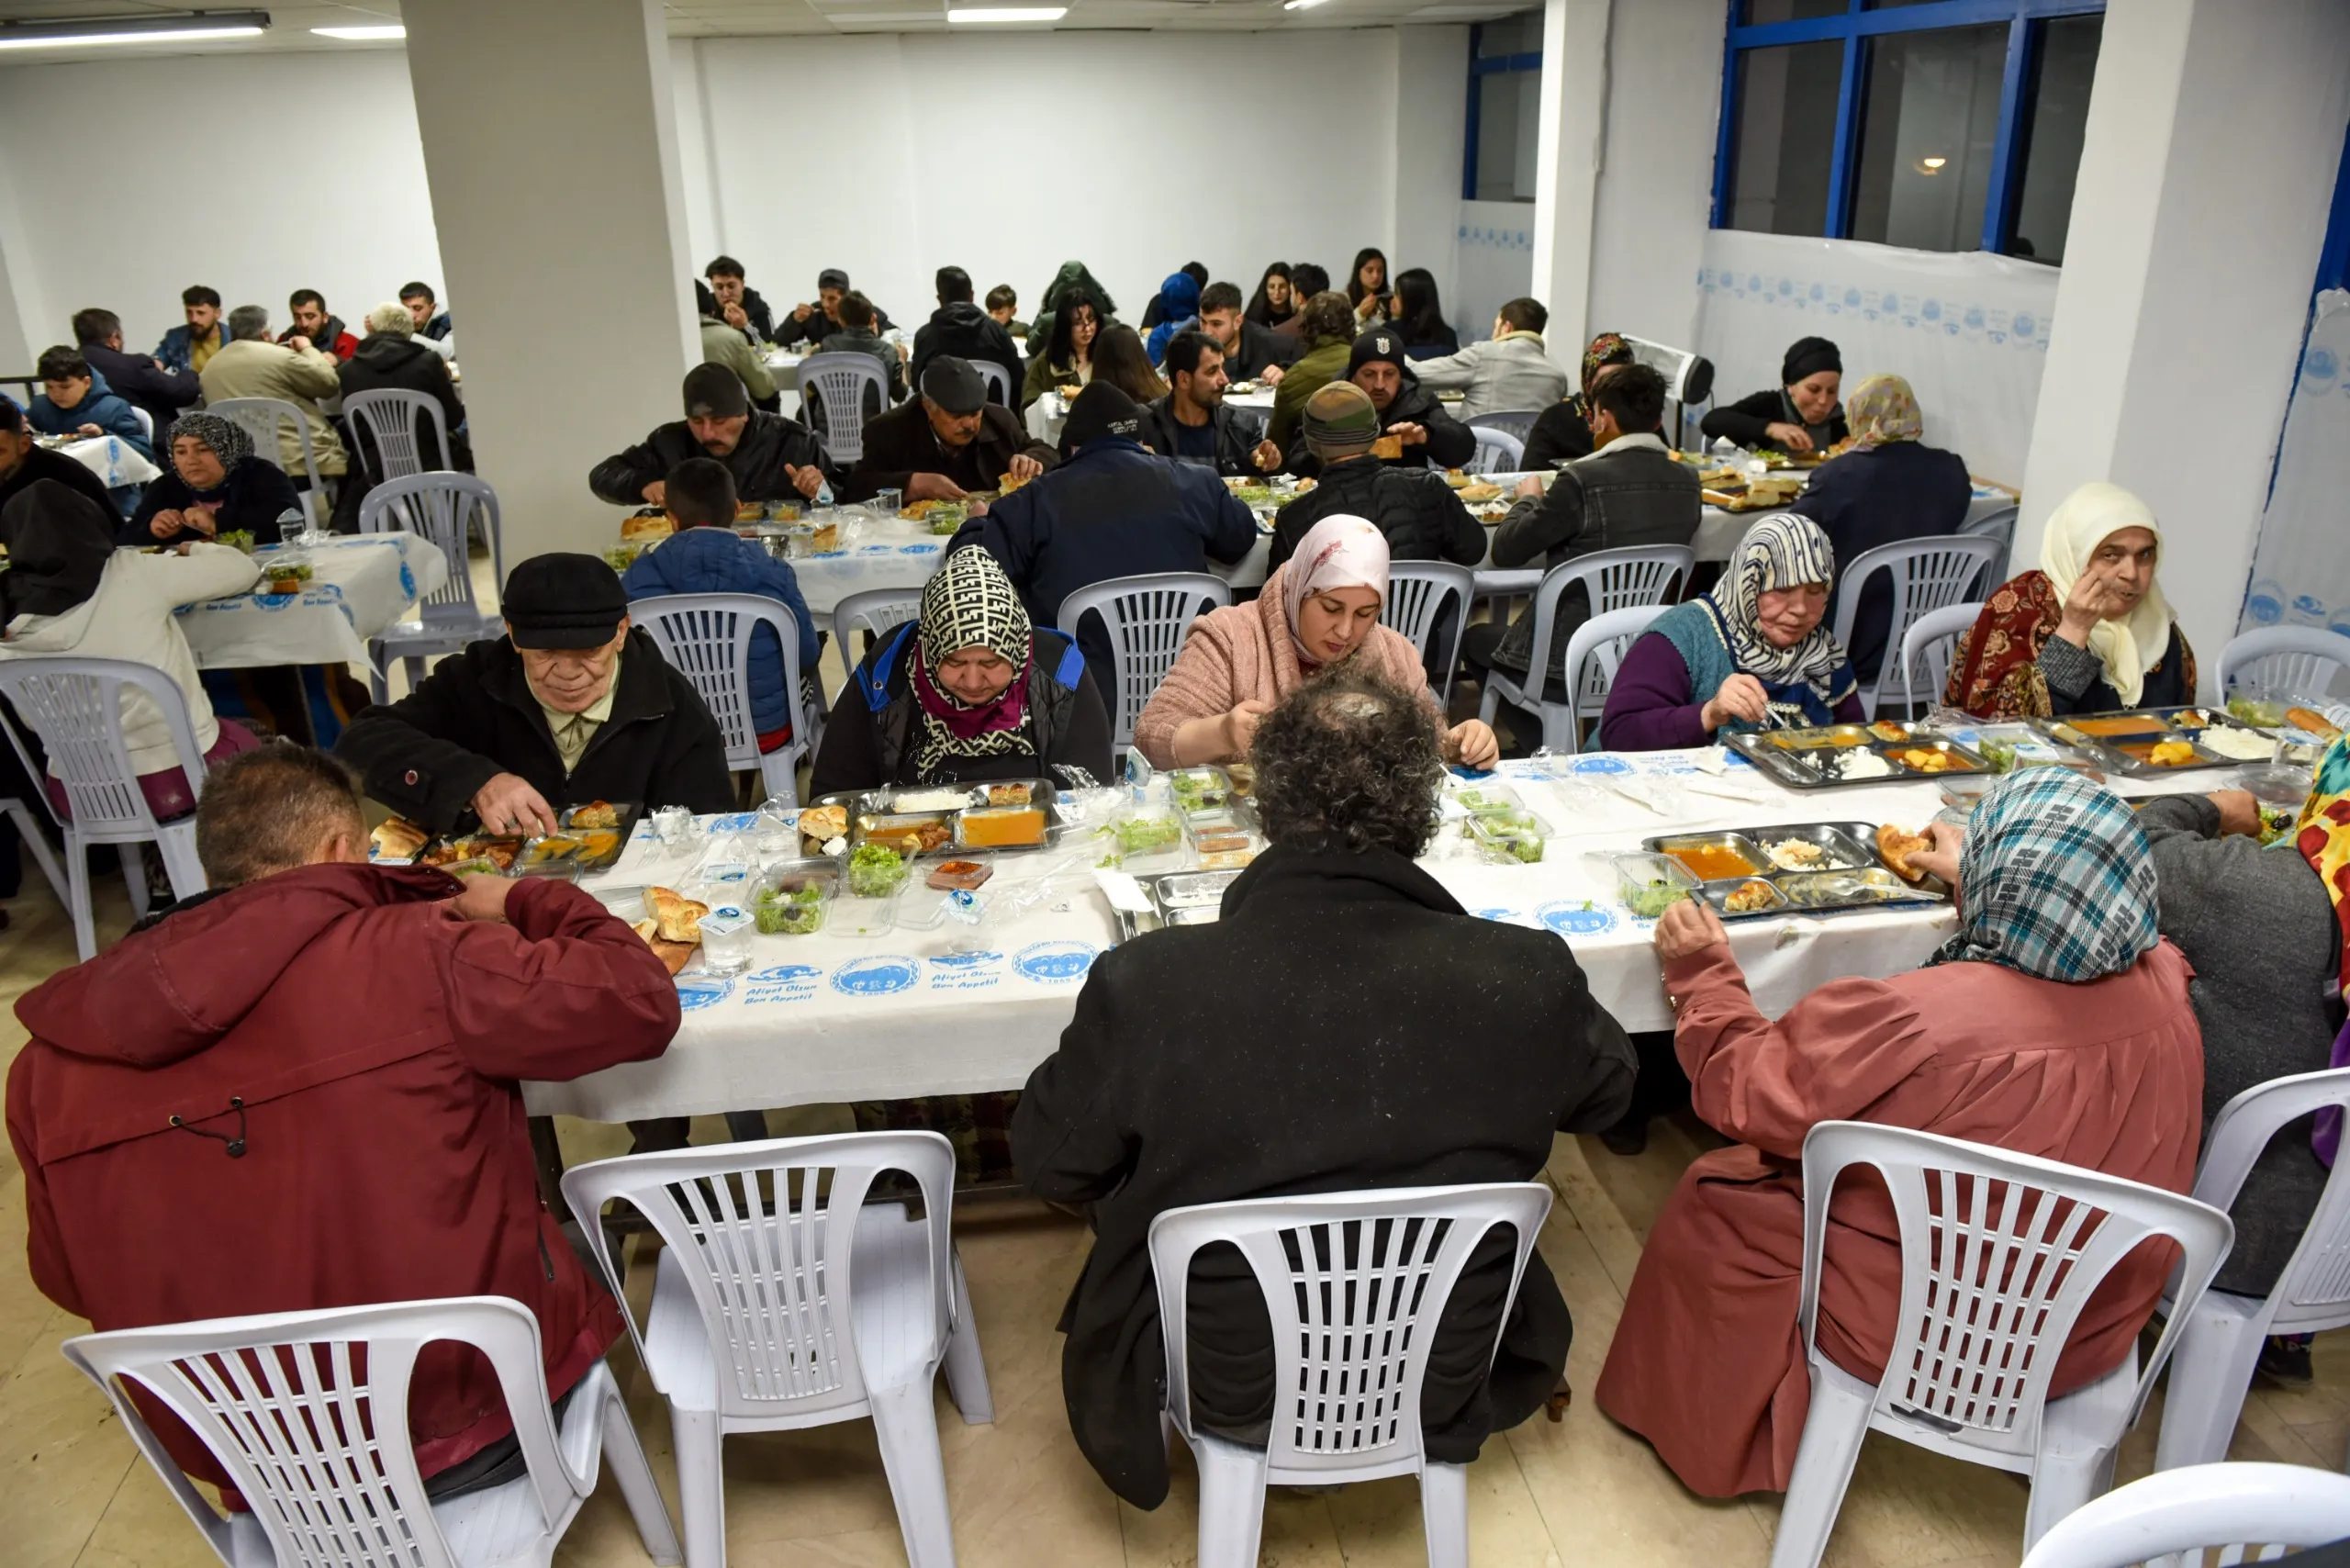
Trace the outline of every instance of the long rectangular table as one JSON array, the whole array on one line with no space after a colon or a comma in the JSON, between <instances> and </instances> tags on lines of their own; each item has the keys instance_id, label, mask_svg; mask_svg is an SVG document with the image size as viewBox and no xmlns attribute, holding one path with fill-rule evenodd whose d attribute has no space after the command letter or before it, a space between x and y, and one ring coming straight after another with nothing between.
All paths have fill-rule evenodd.
<instances>
[{"instance_id":1,"label":"long rectangular table","mask_svg":"<svg viewBox=\"0 0 2350 1568\"><path fill-rule=\"evenodd\" d=\"M1027 906L981 926L976 945L942 924L861 938L833 935L757 936L751 969L730 979L680 975L683 1025L665 1055L563 1083L525 1084L529 1110L602 1120L1016 1088L1055 1047L1092 960L1118 940L1114 921L1091 874L1099 849L1084 843L1000 859L986 899ZM1505 763L1503 771L1553 829L1540 864L1494 866L1472 857L1464 839L1444 837L1423 863L1476 916L1551 931L1572 946L1597 996L1628 1030L1669 1029L1672 1020L1651 945L1652 924L1620 902L1605 852L1636 848L1642 836L1688 829L1841 820L1922 824L1940 809L1936 785L1921 780L1807 792L1785 790L1740 762L1719 780L1700 770L1696 752L1583 756L1549 764ZM1884 977L1917 967L1955 927L1952 911L1936 908L1740 923L1731 941L1762 1007L1775 1015L1826 980L1851 975ZM668 853L643 827L614 869L587 885L604 891L686 879L718 833L747 828L749 817L705 819L694 850ZM2132 795L2216 789L2225 774L2196 773L2120 786ZM1650 794L1662 812L1618 794L1618 785ZM632 920L634 893L615 898Z\"/></svg>"},{"instance_id":2,"label":"long rectangular table","mask_svg":"<svg viewBox=\"0 0 2350 1568\"><path fill-rule=\"evenodd\" d=\"M337 536L317 545L274 547L308 562L314 577L299 594L277 595L257 590L182 607L178 622L201 668L368 663L366 643L406 617L419 601L447 585L449 568L442 552L429 541L403 531L374 534ZM266 562L274 552L266 546L255 558Z\"/></svg>"}]
</instances>

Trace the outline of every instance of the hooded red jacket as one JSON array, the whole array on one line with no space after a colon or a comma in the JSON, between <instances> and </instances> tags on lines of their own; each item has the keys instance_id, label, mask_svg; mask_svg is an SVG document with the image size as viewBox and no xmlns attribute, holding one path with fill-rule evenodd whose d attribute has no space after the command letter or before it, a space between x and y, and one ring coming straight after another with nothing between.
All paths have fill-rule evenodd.
<instances>
[{"instance_id":1,"label":"hooded red jacket","mask_svg":"<svg viewBox=\"0 0 2350 1568\"><path fill-rule=\"evenodd\" d=\"M517 1298L538 1317L550 1393L568 1390L623 1330L615 1302L586 1271L540 1198L518 1079L562 1080L661 1053L679 1024L677 993L664 966L626 925L577 887L547 879L517 879L505 905L509 924L462 920L443 902L458 885L441 871L330 863L282 873L207 900L37 987L16 1005L31 1037L7 1073L6 1127L26 1176L30 1274L47 1297L103 1330L241 1315L480 1294ZM447 1343L427 1347L415 1368L409 1420L426 1476L468 1458L511 1429L492 1371L477 1351ZM185 1471L218 1485L227 1478L187 1428L143 1397L140 1406ZM232 1159L223 1140L241 1131L230 1097L242 1098L244 1154Z\"/></svg>"}]
</instances>

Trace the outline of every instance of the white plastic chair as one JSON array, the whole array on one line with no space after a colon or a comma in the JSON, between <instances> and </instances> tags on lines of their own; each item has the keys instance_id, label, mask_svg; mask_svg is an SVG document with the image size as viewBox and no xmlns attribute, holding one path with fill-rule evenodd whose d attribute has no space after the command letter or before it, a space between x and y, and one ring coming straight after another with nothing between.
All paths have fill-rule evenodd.
<instances>
[{"instance_id":1,"label":"white plastic chair","mask_svg":"<svg viewBox=\"0 0 2350 1568\"><path fill-rule=\"evenodd\" d=\"M1401 561L1390 563L1390 589L1381 610L1381 622L1410 639L1426 661L1444 607L1450 602L1455 608L1449 646L1441 650L1444 677L1438 693L1440 708L1449 703L1460 648L1475 588L1475 574L1472 569L1447 562Z\"/></svg>"},{"instance_id":2,"label":"white plastic chair","mask_svg":"<svg viewBox=\"0 0 2350 1568\"><path fill-rule=\"evenodd\" d=\"M1929 612L1965 601L1977 578L2006 553L1998 540L1964 534L1911 539L1863 552L1841 567L1833 635L1848 651L1863 588L1871 577L1881 571L1891 573L1893 590L1892 614L1886 648L1898 655L1909 628ZM1864 711L1875 716L1885 673L1881 663L1877 669L1855 672Z\"/></svg>"},{"instance_id":3,"label":"white plastic chair","mask_svg":"<svg viewBox=\"0 0 2350 1568\"><path fill-rule=\"evenodd\" d=\"M1974 625L1985 607L1979 602L1967 602L1930 611L1912 623L1901 639L1899 653L1904 715L1917 712L1920 696L1930 705L1939 700L1947 682L1950 666L1955 655L1957 640Z\"/></svg>"},{"instance_id":4,"label":"white plastic chair","mask_svg":"<svg viewBox=\"0 0 2350 1568\"><path fill-rule=\"evenodd\" d=\"M992 361L974 359L967 362L979 374L986 385L986 394L992 401L1009 408L1013 400L1013 389L1009 373L1002 365Z\"/></svg>"},{"instance_id":5,"label":"white plastic chair","mask_svg":"<svg viewBox=\"0 0 2350 1568\"><path fill-rule=\"evenodd\" d=\"M1519 471L1524 465L1524 441L1505 430L1472 425L1470 430L1476 442L1476 450L1463 472L1479 475Z\"/></svg>"},{"instance_id":6,"label":"white plastic chair","mask_svg":"<svg viewBox=\"0 0 2350 1568\"><path fill-rule=\"evenodd\" d=\"M241 1317L83 1335L61 1347L65 1358L101 1387L134 1441L228 1568L544 1568L595 1485L607 1456L651 1559L665 1565L680 1562L678 1541L616 1383L600 1360L576 1383L558 1428L550 1404L536 1319L519 1301L480 1295ZM500 1486L432 1501L426 1494L408 1430L408 1389L418 1353L437 1340L476 1346L493 1367L528 1473ZM136 1383L175 1414L212 1453L253 1510L221 1518L185 1475L121 1386Z\"/></svg>"},{"instance_id":7,"label":"white plastic chair","mask_svg":"<svg viewBox=\"0 0 2350 1568\"><path fill-rule=\"evenodd\" d=\"M1427 1560L1432 1568L1466 1568L1470 1561L1465 1467L1427 1460L1420 1428L1421 1394L1431 1348L1456 1281L1478 1243L1498 1224L1516 1230L1510 1301L1551 1204L1548 1187L1531 1182L1409 1189L1252 1200L1169 1210L1153 1220L1148 1238L1165 1350L1167 1421L1194 1452L1200 1484L1198 1568L1255 1568L1267 1485L1326 1485L1413 1474L1420 1481ZM1187 1291L1191 1260L1202 1246L1229 1242L1246 1257L1262 1291L1271 1327L1276 1401L1265 1449L1248 1447L1195 1428L1188 1386Z\"/></svg>"},{"instance_id":8,"label":"white plastic chair","mask_svg":"<svg viewBox=\"0 0 2350 1568\"><path fill-rule=\"evenodd\" d=\"M1463 422L1472 430L1490 430L1512 435L1520 444L1519 460L1523 457L1523 446L1530 438L1531 430L1542 412L1537 409L1498 410L1473 416Z\"/></svg>"},{"instance_id":9,"label":"white plastic chair","mask_svg":"<svg viewBox=\"0 0 2350 1568\"><path fill-rule=\"evenodd\" d=\"M2233 1226L2225 1215L2188 1197L2048 1159L1897 1126L1834 1121L1813 1126L1804 1146L1805 1244L1798 1328L1810 1363L1811 1402L1771 1556L1772 1568L1818 1568L1865 1435L1872 1428L1953 1458L2029 1475L2026 1551L2054 1524L2108 1487L2118 1444L2137 1417L2180 1332L2174 1315L2140 1375L2134 1343L2113 1372L2060 1398L2048 1397L2054 1369L2082 1309L2109 1272L2143 1241L2165 1237L2181 1248L2180 1310L2191 1312L2232 1245ZM1819 1281L1831 1193L1841 1173L1852 1165L1874 1167L1889 1191L1901 1240L1902 1282L1896 1338L1882 1380L1874 1387L1832 1363L1816 1344Z\"/></svg>"},{"instance_id":10,"label":"white plastic chair","mask_svg":"<svg viewBox=\"0 0 2350 1568\"><path fill-rule=\"evenodd\" d=\"M1206 610L1230 605L1230 587L1224 579L1205 573L1169 573L1124 577L1089 585L1065 598L1055 619L1058 629L1074 638L1081 619L1089 612L1099 614L1107 627L1113 655L1114 691L1102 694L1112 710L1113 751L1129 748L1139 716L1180 654L1192 622Z\"/></svg>"},{"instance_id":11,"label":"white plastic chair","mask_svg":"<svg viewBox=\"0 0 2350 1568\"><path fill-rule=\"evenodd\" d=\"M2259 628L2240 633L2224 646L2219 656L2219 691L2224 702L2235 682L2244 682L2245 695L2256 698L2299 697L2315 700L2328 697L2332 684L2350 664L2350 637L2323 628L2289 626Z\"/></svg>"},{"instance_id":12,"label":"white plastic chair","mask_svg":"<svg viewBox=\"0 0 2350 1568\"><path fill-rule=\"evenodd\" d=\"M177 898L204 891L207 881L196 854L195 813L158 823L140 785L123 735L122 703L136 693L159 710L172 740L193 801L199 797L207 771L202 749L196 745L185 696L172 678L151 666L114 659L28 656L0 661L0 694L39 736L71 807L71 818L58 816L67 863L66 901L72 914L79 958L87 960L96 950L86 853L92 845L155 842ZM124 874L135 916L144 916L148 904L145 877L135 857L126 857ZM0 729L5 727L28 778L41 777L14 724L0 711Z\"/></svg>"},{"instance_id":13,"label":"white plastic chair","mask_svg":"<svg viewBox=\"0 0 2350 1568\"><path fill-rule=\"evenodd\" d=\"M2200 1565L2214 1548L2220 1568L2276 1559L2288 1550L2318 1546L2350 1536L2350 1477L2296 1465L2246 1462L2205 1465L2142 1478L2089 1502L2050 1529L2024 1558L2021 1568L2125 1568L2184 1554L2183 1562Z\"/></svg>"},{"instance_id":14,"label":"white plastic chair","mask_svg":"<svg viewBox=\"0 0 2350 1568\"><path fill-rule=\"evenodd\" d=\"M1669 608L1662 605L1640 605L1604 613L1587 620L1570 638L1564 666L1569 700L1563 708L1563 734L1552 739L1554 704L1544 704L1545 743L1554 750L1579 751L1586 714L1595 722L1603 711L1614 680L1630 647Z\"/></svg>"},{"instance_id":15,"label":"white plastic chair","mask_svg":"<svg viewBox=\"0 0 2350 1568\"><path fill-rule=\"evenodd\" d=\"M297 438L303 471L308 482L298 498L311 527L319 526L320 508L328 504L307 417L301 407L284 399L260 398L229 398L208 404L203 411L233 420L248 432L256 456L283 471L285 467L279 434L282 424L291 420Z\"/></svg>"},{"instance_id":16,"label":"white plastic chair","mask_svg":"<svg viewBox=\"0 0 2350 1568\"><path fill-rule=\"evenodd\" d=\"M1575 557L1546 571L1534 592L1532 641L1528 674L1523 679L1499 669L1486 671L1480 717L1491 725L1502 700L1541 715L1546 745L1556 750L1578 750L1577 701L1603 705L1621 654L1603 663L1605 681L1595 687L1570 685L1565 704L1549 700L1549 669L1562 598L1576 582L1583 585L1594 621L1617 610L1666 605L1676 580L1685 585L1695 564L1694 551L1685 545L1658 545L1604 550ZM1623 635L1614 633L1593 639L1590 647ZM1632 635L1647 628L1643 620Z\"/></svg>"},{"instance_id":17,"label":"white plastic chair","mask_svg":"<svg viewBox=\"0 0 2350 1568\"><path fill-rule=\"evenodd\" d=\"M934 1382L943 1364L951 1394L968 1425L992 1422L992 1407L967 1286L950 1239L955 1156L946 1137L932 1132L888 1132L779 1139L600 1160L565 1171L561 1190L586 1229L617 1299L627 1302L621 1271L594 1215L614 1199L632 1204L663 1238L648 1314L628 1324L652 1383L669 1403L688 1568L722 1568L725 1557L722 1440L728 1434L802 1428L871 1417L912 1568L951 1568L954 1558L947 1495L933 1406ZM926 1218L914 1221L902 1204L866 1203L871 1182L882 1170L901 1170L919 1183Z\"/></svg>"},{"instance_id":18,"label":"white plastic chair","mask_svg":"<svg viewBox=\"0 0 2350 1568\"><path fill-rule=\"evenodd\" d=\"M759 771L769 798L797 804L796 765L801 756L814 754L820 717L811 713L802 691L798 625L792 611L781 602L757 595L710 593L659 596L632 600L628 608L632 622L647 632L670 665L688 677L717 721L725 744L729 768ZM793 738L775 751L761 752L752 714L748 671L754 631L762 624L771 629L780 644Z\"/></svg>"},{"instance_id":19,"label":"white plastic chair","mask_svg":"<svg viewBox=\"0 0 2350 1568\"><path fill-rule=\"evenodd\" d=\"M871 388L877 409L888 408L888 375L878 359L863 353L820 353L804 359L799 368L799 389L811 426L834 461L844 468L862 459L862 431L866 422L866 391Z\"/></svg>"},{"instance_id":20,"label":"white plastic chair","mask_svg":"<svg viewBox=\"0 0 2350 1568\"><path fill-rule=\"evenodd\" d=\"M38 827L37 821L29 808L17 797L0 798L0 815L9 818L16 825L20 841L35 860L62 906L71 907L69 885L44 833Z\"/></svg>"},{"instance_id":21,"label":"white plastic chair","mask_svg":"<svg viewBox=\"0 0 2350 1568\"><path fill-rule=\"evenodd\" d=\"M2220 1462L2227 1453L2263 1341L2268 1335L2311 1333L2350 1324L2350 1182L2344 1177L2350 1161L2337 1161L2293 1255L2265 1299L2211 1289L2187 1315L2167 1388L2155 1470ZM2254 1086L2234 1096L2213 1121L2194 1189L2195 1198L2229 1212L2266 1146L2287 1124L2327 1106L2350 1106L2350 1067L2284 1077ZM2304 1143L2298 1156L2315 1159Z\"/></svg>"},{"instance_id":22,"label":"white plastic chair","mask_svg":"<svg viewBox=\"0 0 2350 1568\"><path fill-rule=\"evenodd\" d=\"M1996 539L2000 546L1999 553L1977 578L1969 595L1977 599L1986 599L2007 578L2014 530L2020 514L2020 505L2009 505L1967 519L1958 529L1958 534Z\"/></svg>"},{"instance_id":23,"label":"white plastic chair","mask_svg":"<svg viewBox=\"0 0 2350 1568\"><path fill-rule=\"evenodd\" d=\"M131 409L141 428L143 435L149 445L150 451L153 451L155 430L155 421L151 410L133 403ZM167 454L158 454L160 457Z\"/></svg>"},{"instance_id":24,"label":"white plastic chair","mask_svg":"<svg viewBox=\"0 0 2350 1568\"><path fill-rule=\"evenodd\" d=\"M500 513L496 493L486 481L462 473L433 471L388 481L372 488L361 502L357 527L362 534L404 531L429 542L441 552L447 570L443 586L419 601L419 624L396 623L368 642L371 695L376 703L388 702L387 665L391 658L402 659L411 692L424 679L428 659L461 651L471 643L503 635L503 617L482 610L475 596L468 553L477 522L491 555L494 581L503 583Z\"/></svg>"},{"instance_id":25,"label":"white plastic chair","mask_svg":"<svg viewBox=\"0 0 2350 1568\"><path fill-rule=\"evenodd\" d=\"M352 394L344 398L342 412L351 428L352 459L364 463L371 445L375 456L373 478L379 483L449 467L450 446L443 413L437 399L419 392L400 389L378 389ZM420 420L431 431L429 446L419 436Z\"/></svg>"}]
</instances>

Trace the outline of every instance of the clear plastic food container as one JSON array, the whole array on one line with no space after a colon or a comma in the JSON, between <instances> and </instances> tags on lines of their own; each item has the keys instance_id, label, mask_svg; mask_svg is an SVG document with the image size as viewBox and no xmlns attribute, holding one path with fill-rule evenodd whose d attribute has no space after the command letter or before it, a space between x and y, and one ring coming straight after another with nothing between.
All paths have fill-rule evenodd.
<instances>
[{"instance_id":1,"label":"clear plastic food container","mask_svg":"<svg viewBox=\"0 0 2350 1568\"><path fill-rule=\"evenodd\" d=\"M1546 834L1542 823L1530 813L1520 811L1471 816L1467 830L1481 857L1498 864L1532 864L1540 862L1544 857Z\"/></svg>"},{"instance_id":2,"label":"clear plastic food container","mask_svg":"<svg viewBox=\"0 0 2350 1568\"><path fill-rule=\"evenodd\" d=\"M1142 874L1183 868L1188 849L1181 826L1174 814L1148 811L1128 812L1113 821L1110 828L1111 852L1123 870Z\"/></svg>"},{"instance_id":3,"label":"clear plastic food container","mask_svg":"<svg viewBox=\"0 0 2350 1568\"><path fill-rule=\"evenodd\" d=\"M825 928L832 905L840 891L841 868L829 859L785 861L761 876L750 903L757 933L767 935L811 935Z\"/></svg>"},{"instance_id":4,"label":"clear plastic food container","mask_svg":"<svg viewBox=\"0 0 2350 1568\"><path fill-rule=\"evenodd\" d=\"M1639 918L1656 918L1673 903L1695 897L1700 884L1695 875L1679 861L1663 854L1643 852L1615 855L1610 857L1617 879L1618 896L1627 908Z\"/></svg>"}]
</instances>

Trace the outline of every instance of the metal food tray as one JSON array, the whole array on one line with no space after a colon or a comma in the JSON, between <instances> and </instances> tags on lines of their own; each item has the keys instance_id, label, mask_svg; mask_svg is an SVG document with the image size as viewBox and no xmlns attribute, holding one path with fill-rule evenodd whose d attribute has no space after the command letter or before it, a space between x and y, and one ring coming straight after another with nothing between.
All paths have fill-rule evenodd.
<instances>
[{"instance_id":1,"label":"metal food tray","mask_svg":"<svg viewBox=\"0 0 2350 1568\"><path fill-rule=\"evenodd\" d=\"M2053 718L2033 718L2028 722L2055 743L2090 755L2112 771L2132 778L2152 778L2177 773L2218 768L2234 768L2252 765L2209 750L2192 740L2206 728L2229 728L2260 732L2215 706L2183 705ZM2195 746L2196 759L2182 764L2156 765L2121 749L2123 743L2134 744L2144 737L2096 735L2076 728L2073 721L2142 718L2156 721L2163 726L2154 738L2165 740L2183 740ZM2212 723L2187 730L2171 723L2175 715L2190 711L2211 719Z\"/></svg>"},{"instance_id":2,"label":"metal food tray","mask_svg":"<svg viewBox=\"0 0 2350 1568\"><path fill-rule=\"evenodd\" d=\"M860 821L867 817L905 816L915 819L935 818L946 822L950 831L948 839L938 847L922 852L923 857L967 854L970 848L962 845L957 820L965 810L990 809L987 792L990 787L1022 783L1030 789L1030 803L1044 811L1047 827L1042 844L981 846L990 853L1024 853L1058 846L1069 823L1059 809L1058 788L1049 780L1035 778L979 782L960 788L966 802L960 807L902 812L891 810L899 796L954 789L957 786L889 786L867 790L827 794L808 803L816 806L841 806L848 812L846 836L852 849L867 841Z\"/></svg>"},{"instance_id":3,"label":"metal food tray","mask_svg":"<svg viewBox=\"0 0 2350 1568\"><path fill-rule=\"evenodd\" d=\"M1921 730L1901 741L1886 741L1861 725L1839 725L1796 732L1735 733L1726 738L1724 745L1749 760L1773 780L1793 790L1803 790L1912 782L1992 772L1987 763L1973 750L1940 733ZM1821 753L1866 751L1882 760L1890 771L1883 777L1854 778L1829 776L1802 759ZM1945 751L1957 760L1957 766L1933 773L1911 769L1897 758L1899 752L1920 748ZM1812 745L1784 745L1773 737L1785 734L1835 736Z\"/></svg>"},{"instance_id":4,"label":"metal food tray","mask_svg":"<svg viewBox=\"0 0 2350 1568\"><path fill-rule=\"evenodd\" d=\"M1662 834L1642 840L1643 849L1670 857L1671 850L1708 844L1735 850L1761 867L1754 874L1704 880L1699 894L1726 922L1793 914L1821 915L1853 913L1905 905L1948 902L1951 889L1939 878L1930 875L1912 884L1886 868L1874 848L1877 825L1852 820L1808 823L1764 824L1709 832ZM1765 846L1792 839L1818 843L1860 863L1851 869L1786 870L1771 865ZM1886 890L1888 896L1857 898L1846 902L1807 903L1802 889L1822 878L1854 878ZM1732 913L1727 906L1729 896L1752 880L1770 885L1777 898L1770 907Z\"/></svg>"},{"instance_id":5,"label":"metal food tray","mask_svg":"<svg viewBox=\"0 0 2350 1568\"><path fill-rule=\"evenodd\" d=\"M1187 870L1139 875L1134 878L1154 907L1148 915L1113 908L1113 912L1123 942L1146 932L1174 925L1214 923L1217 916L1224 890L1242 873L1238 870Z\"/></svg>"}]
</instances>

